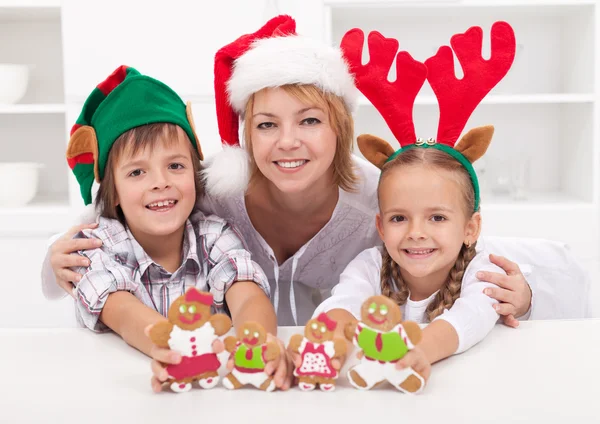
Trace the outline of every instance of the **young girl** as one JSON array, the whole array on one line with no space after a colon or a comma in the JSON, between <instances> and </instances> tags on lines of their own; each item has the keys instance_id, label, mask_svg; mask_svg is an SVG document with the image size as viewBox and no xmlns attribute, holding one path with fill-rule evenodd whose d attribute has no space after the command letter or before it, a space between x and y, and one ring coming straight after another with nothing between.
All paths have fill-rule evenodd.
<instances>
[{"instance_id":1,"label":"young girl","mask_svg":"<svg viewBox=\"0 0 600 424\"><path fill-rule=\"evenodd\" d=\"M486 295L494 284L480 281L475 275L478 270L501 271L488 260L488 252L476 252L475 248L481 229L480 201L477 178L471 164L485 153L493 133L493 126L474 128L455 144L474 107L507 72L514 56L514 35L507 23L496 23L492 30L492 58L486 66L478 57L481 53L481 37L478 51L456 52L465 73L461 88L454 76L452 53L446 56L443 49L423 64L413 60L405 51L397 55L398 79L395 89L387 80L388 70L398 48L378 34L372 34L369 40L371 63L361 66L363 35L361 30L350 31L342 42L347 56L357 75L358 86L385 117L402 148L396 152L387 142L372 136L361 136L358 141L360 149L368 159L382 170L378 188L379 212L376 218L376 226L384 246L365 250L354 259L344 271L330 298L320 305L315 314L326 312L334 319L345 323L360 316L360 305L370 296L382 294L394 300L403 309L403 319L431 323L424 329L422 342L397 363L396 368L412 367L427 380L430 370L430 364L470 348L486 336L498 320L498 302ZM416 139L411 116L413 101L427 76L440 104L440 123L437 140ZM465 46L476 33L472 29L462 35ZM476 81L471 79L474 74L487 76ZM382 65L382 56L389 59L388 66ZM390 94L396 95L397 103L390 102ZM408 115L405 120L399 119L403 112ZM379 70L370 64L379 62ZM472 108L457 108L465 104ZM353 381L360 386L362 381Z\"/></svg>"},{"instance_id":2,"label":"young girl","mask_svg":"<svg viewBox=\"0 0 600 424\"><path fill-rule=\"evenodd\" d=\"M148 326L166 318L170 303L191 287L212 292L215 311L229 313L237 327L247 320L259 321L272 334L276 334L276 317L269 299L268 281L260 267L253 261L236 231L221 218L196 213L191 217L197 198L204 190L198 174L202 152L192 124L190 105L186 106L175 92L159 81L140 74L135 69L122 66L97 87L89 96L73 129L67 152L68 162L78 180L85 203L91 203L91 190L94 179L100 183L95 203L100 215L96 229L82 231L77 237L99 239L102 247L79 252L90 264L79 270L83 275L74 290L78 320L93 331L115 330L127 343L161 361L161 355L176 353L154 347L144 333ZM153 387L160 390L160 383Z\"/></svg>"}]
</instances>

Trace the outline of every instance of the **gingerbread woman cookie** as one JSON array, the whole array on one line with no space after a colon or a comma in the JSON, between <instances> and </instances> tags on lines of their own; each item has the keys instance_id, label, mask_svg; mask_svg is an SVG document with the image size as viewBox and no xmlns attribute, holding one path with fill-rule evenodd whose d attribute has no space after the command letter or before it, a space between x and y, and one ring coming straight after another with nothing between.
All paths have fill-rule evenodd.
<instances>
[{"instance_id":1,"label":"gingerbread woman cookie","mask_svg":"<svg viewBox=\"0 0 600 424\"><path fill-rule=\"evenodd\" d=\"M390 299L381 295L368 298L361 307L361 322L349 323L345 329L345 337L360 349L359 355L360 363L349 370L347 375L350 382L356 389L367 390L386 379L396 388L404 393L416 393L422 390L424 385L424 379L411 368L401 369L396 369L396 363L421 340L421 329L417 323L410 321L402 321L402 314L398 305Z\"/></svg>"},{"instance_id":2,"label":"gingerbread woman cookie","mask_svg":"<svg viewBox=\"0 0 600 424\"><path fill-rule=\"evenodd\" d=\"M211 306L213 302L212 294L200 291L191 287L185 294L176 299L170 307L168 313L168 321L160 322L154 325L150 330L150 337L157 346L170 349L178 352L183 356L180 364L170 365L166 367L169 377L167 382L172 390L179 393L189 391L194 381L198 381L199 386L206 389L214 387L219 381L218 369L221 365L214 348L215 342L221 343L218 337L225 334L231 327L231 319L223 314L211 315Z\"/></svg>"},{"instance_id":3,"label":"gingerbread woman cookie","mask_svg":"<svg viewBox=\"0 0 600 424\"><path fill-rule=\"evenodd\" d=\"M270 392L276 388L272 376L267 375L264 371L266 363L277 359L281 353L278 345L274 342L267 342L267 334L265 329L259 324L255 322L247 322L238 330L237 337L230 336L225 339L225 349L229 352L233 354L234 364L234 369L223 380L223 385L229 389L237 389L245 385L250 384L262 390Z\"/></svg>"},{"instance_id":4,"label":"gingerbread woman cookie","mask_svg":"<svg viewBox=\"0 0 600 424\"><path fill-rule=\"evenodd\" d=\"M346 341L333 335L338 323L333 320L325 313L321 313L318 317L307 322L303 335L297 334L291 337L288 349L293 352L301 355L301 365L294 369L294 374L298 379L298 387L304 391L312 391L318 384L321 391L335 391L335 381L339 375L338 371L332 365L332 359L343 357L346 352Z\"/></svg>"}]
</instances>

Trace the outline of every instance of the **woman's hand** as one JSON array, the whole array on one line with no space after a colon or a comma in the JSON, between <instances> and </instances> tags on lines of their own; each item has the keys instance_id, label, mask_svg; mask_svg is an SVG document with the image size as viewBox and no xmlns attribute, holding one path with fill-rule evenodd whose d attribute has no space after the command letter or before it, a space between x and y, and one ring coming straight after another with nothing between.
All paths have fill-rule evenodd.
<instances>
[{"instance_id":1,"label":"woman's hand","mask_svg":"<svg viewBox=\"0 0 600 424\"><path fill-rule=\"evenodd\" d=\"M273 375L273 380L277 388L281 390L288 390L291 386L293 382L293 374L294 366L291 355L281 340L269 333L267 336L267 343L272 342L276 343L279 348L280 353L277 359L267 362L264 370L266 374L270 376ZM234 366L233 353L229 359L227 365L228 370L231 371Z\"/></svg>"},{"instance_id":2,"label":"woman's hand","mask_svg":"<svg viewBox=\"0 0 600 424\"><path fill-rule=\"evenodd\" d=\"M504 257L490 254L490 261L504 270L506 275L498 273L481 271L476 274L480 280L492 283L498 286L493 288L488 287L483 291L486 295L501 302L493 306L496 312L502 316L502 320L505 325L516 328L519 324L518 318L526 314L530 309L532 297L532 291L529 285L517 264L509 260Z\"/></svg>"},{"instance_id":3,"label":"woman's hand","mask_svg":"<svg viewBox=\"0 0 600 424\"><path fill-rule=\"evenodd\" d=\"M50 262L57 284L70 295L73 296L73 282L78 283L81 279L82 275L72 271L70 267L88 267L91 263L86 257L76 254L77 251L94 249L100 247L103 243L99 240L94 238L86 239L73 239L73 236L82 230L96 228L98 224L92 223L75 226L71 228L62 236L54 242L50 248Z\"/></svg>"}]
</instances>

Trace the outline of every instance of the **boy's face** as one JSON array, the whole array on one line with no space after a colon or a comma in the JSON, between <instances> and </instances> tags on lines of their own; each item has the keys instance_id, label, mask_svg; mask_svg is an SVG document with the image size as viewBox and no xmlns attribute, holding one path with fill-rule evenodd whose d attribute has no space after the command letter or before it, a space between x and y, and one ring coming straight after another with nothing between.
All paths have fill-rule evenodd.
<instances>
[{"instance_id":1,"label":"boy's face","mask_svg":"<svg viewBox=\"0 0 600 424\"><path fill-rule=\"evenodd\" d=\"M189 142L183 135L183 131L178 129L179 136L176 143L157 143L154 149L142 149L135 156L126 151L116 163L113 172L118 201L130 229L137 239L149 236L168 236L182 229L194 206L196 199L194 172Z\"/></svg>"},{"instance_id":2,"label":"boy's face","mask_svg":"<svg viewBox=\"0 0 600 424\"><path fill-rule=\"evenodd\" d=\"M466 217L464 201L460 186L452 172L441 169L433 169L421 166L403 166L391 170L385 176L380 186L379 195L380 212L377 216L377 226L380 236L393 260L400 266L404 278L414 283L424 278L424 282L435 281L444 281L457 258L463 243L467 240L475 242L479 234L480 216L477 212L470 218Z\"/></svg>"}]
</instances>

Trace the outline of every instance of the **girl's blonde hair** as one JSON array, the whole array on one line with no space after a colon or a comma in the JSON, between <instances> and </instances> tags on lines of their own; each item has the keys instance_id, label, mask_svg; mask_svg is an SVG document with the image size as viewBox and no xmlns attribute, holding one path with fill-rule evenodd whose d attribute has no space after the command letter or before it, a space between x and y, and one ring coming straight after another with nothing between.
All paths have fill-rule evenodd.
<instances>
[{"instance_id":1,"label":"girl's blonde hair","mask_svg":"<svg viewBox=\"0 0 600 424\"><path fill-rule=\"evenodd\" d=\"M126 221L122 210L118 203L118 196L114 176L114 169L119 160L125 155L130 157L135 155L141 150L148 148L152 150L160 143L164 143L168 147L175 145L183 137L190 149L192 165L195 176L196 199L200 198L204 192L204 185L200 175L201 167L200 159L197 151L192 144L187 135L181 128L174 124L168 123L155 123L134 128L124 133L116 139L109 153L104 174L104 178L100 184L95 202L96 209L100 212L100 216L119 220L125 227Z\"/></svg>"},{"instance_id":2,"label":"girl's blonde hair","mask_svg":"<svg viewBox=\"0 0 600 424\"><path fill-rule=\"evenodd\" d=\"M328 115L329 122L336 136L336 151L333 162L334 183L344 190L350 192L355 191L358 180L352 158L354 127L354 121L342 98L331 93L323 91L313 85L303 85L292 84L279 87L303 103L317 106L325 111ZM252 127L252 119L255 93L248 100L244 114L244 140L250 159L250 188L261 175L253 156L251 135Z\"/></svg>"},{"instance_id":3,"label":"girl's blonde hair","mask_svg":"<svg viewBox=\"0 0 600 424\"><path fill-rule=\"evenodd\" d=\"M474 213L475 196L473 186L469 175L465 168L456 160L446 153L434 148L412 148L403 152L391 161L383 166L379 183L378 192L384 179L390 170L402 166L415 165L450 171L461 189L465 214L469 219ZM454 303L460 296L462 281L466 268L476 254L476 242L468 246L463 244L456 261L450 272L447 280L428 307L426 311L429 322L443 313L445 309L450 309ZM382 294L392 299L399 305L405 304L409 295L408 288L402 278L398 264L394 261L384 245L380 282Z\"/></svg>"}]
</instances>

